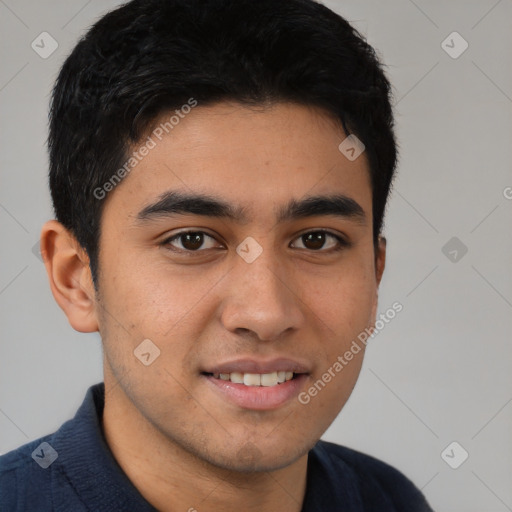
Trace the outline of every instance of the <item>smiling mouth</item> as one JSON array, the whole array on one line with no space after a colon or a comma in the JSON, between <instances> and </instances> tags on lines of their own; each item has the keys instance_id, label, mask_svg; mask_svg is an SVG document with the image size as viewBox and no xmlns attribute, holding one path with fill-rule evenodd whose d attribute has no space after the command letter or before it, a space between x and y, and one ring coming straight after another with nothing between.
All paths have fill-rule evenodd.
<instances>
[{"instance_id":1,"label":"smiling mouth","mask_svg":"<svg viewBox=\"0 0 512 512\"><path fill-rule=\"evenodd\" d=\"M290 371L275 371L277 372L265 373L243 373L239 372L225 373L214 373L202 372L205 376L224 381L229 381L235 384L240 384L251 387L270 387L277 386L296 378L301 374Z\"/></svg>"}]
</instances>

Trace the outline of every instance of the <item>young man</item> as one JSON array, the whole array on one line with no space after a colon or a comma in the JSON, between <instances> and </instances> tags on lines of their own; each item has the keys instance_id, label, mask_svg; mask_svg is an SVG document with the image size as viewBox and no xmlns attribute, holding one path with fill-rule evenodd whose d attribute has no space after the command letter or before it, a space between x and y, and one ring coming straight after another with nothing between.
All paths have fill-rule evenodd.
<instances>
[{"instance_id":1,"label":"young man","mask_svg":"<svg viewBox=\"0 0 512 512\"><path fill-rule=\"evenodd\" d=\"M372 457L319 440L347 401L360 372L366 341L376 319L378 287L385 265L385 241L381 235L384 210L396 162L389 84L373 51L344 19L311 0L148 0L131 2L104 16L78 44L62 68L53 93L50 128L50 185L57 219L44 224L41 247L53 295L76 331L101 333L104 352L104 384L92 386L75 417L56 432L1 457L0 510L56 511L303 511L430 511L421 493L398 471Z\"/></svg>"}]
</instances>

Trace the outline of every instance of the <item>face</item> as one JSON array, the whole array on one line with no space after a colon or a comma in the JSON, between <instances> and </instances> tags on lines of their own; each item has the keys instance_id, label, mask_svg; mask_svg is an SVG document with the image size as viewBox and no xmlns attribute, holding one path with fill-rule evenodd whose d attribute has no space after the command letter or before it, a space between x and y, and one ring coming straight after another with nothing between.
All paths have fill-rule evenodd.
<instances>
[{"instance_id":1,"label":"face","mask_svg":"<svg viewBox=\"0 0 512 512\"><path fill-rule=\"evenodd\" d=\"M226 102L210 107L197 106L161 139L151 136L156 144L106 199L102 220L99 260L99 287L95 309L104 345L106 386L114 387L130 401L137 413L175 445L219 467L240 471L277 469L286 466L307 452L326 430L346 402L359 375L364 349L339 369L334 365L350 348L352 343L374 320L383 251L374 254L372 226L372 198L368 166L364 153L352 162L337 149L346 134L321 110L283 103L257 110Z\"/></svg>"}]
</instances>

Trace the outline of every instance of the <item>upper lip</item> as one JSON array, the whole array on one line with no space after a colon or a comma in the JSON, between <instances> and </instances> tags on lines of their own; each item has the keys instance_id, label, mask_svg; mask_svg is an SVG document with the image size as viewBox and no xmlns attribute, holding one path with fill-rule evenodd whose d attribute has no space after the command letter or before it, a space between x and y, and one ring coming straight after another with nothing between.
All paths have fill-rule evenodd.
<instances>
[{"instance_id":1,"label":"upper lip","mask_svg":"<svg viewBox=\"0 0 512 512\"><path fill-rule=\"evenodd\" d=\"M256 359L246 358L233 360L212 365L204 369L202 373L209 373L218 374L216 373L228 374L233 372L263 374L281 371L291 371L295 373L310 373L309 366L305 363L289 358L280 357L271 359Z\"/></svg>"}]
</instances>

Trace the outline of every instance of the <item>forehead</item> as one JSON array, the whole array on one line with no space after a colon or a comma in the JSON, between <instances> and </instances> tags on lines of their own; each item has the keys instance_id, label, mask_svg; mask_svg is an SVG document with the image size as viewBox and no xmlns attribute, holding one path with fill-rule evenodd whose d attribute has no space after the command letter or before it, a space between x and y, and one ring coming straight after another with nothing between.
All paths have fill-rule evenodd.
<instances>
[{"instance_id":1,"label":"forehead","mask_svg":"<svg viewBox=\"0 0 512 512\"><path fill-rule=\"evenodd\" d=\"M251 108L234 103L221 103L210 106L197 106L177 115L173 112L168 112L158 118L145 138L133 146L127 156L134 165L128 167L129 171L110 196L108 203L131 211L149 204L170 191L177 191L223 197L225 201L253 214L270 207L275 212L292 199L336 193L351 197L367 211L371 206L371 189L368 163L364 153L351 161L339 147L347 137L340 125L320 109L292 104L276 104L266 107Z\"/></svg>"}]
</instances>

